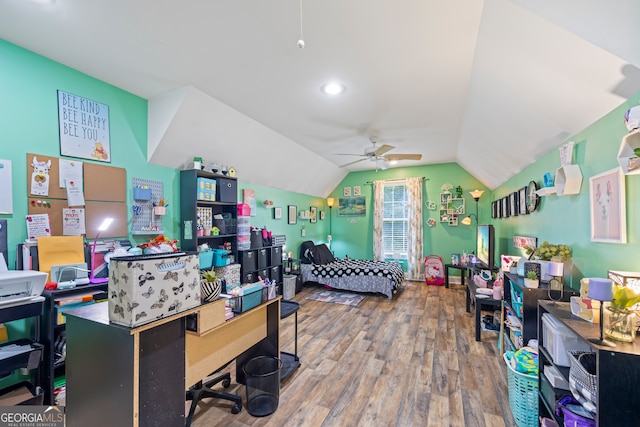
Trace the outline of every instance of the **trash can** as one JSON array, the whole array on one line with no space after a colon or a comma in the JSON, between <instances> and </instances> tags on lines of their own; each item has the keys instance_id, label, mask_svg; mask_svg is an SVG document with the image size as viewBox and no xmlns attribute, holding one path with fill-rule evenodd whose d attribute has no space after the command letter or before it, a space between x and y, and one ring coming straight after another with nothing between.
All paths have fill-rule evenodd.
<instances>
[{"instance_id":1,"label":"trash can","mask_svg":"<svg viewBox=\"0 0 640 427\"><path fill-rule=\"evenodd\" d=\"M282 363L279 358L266 356L259 356L249 360L244 366L244 370L246 383L247 405L247 410L252 416L259 417L270 415L277 409L279 401L280 379L280 371Z\"/></svg>"},{"instance_id":2,"label":"trash can","mask_svg":"<svg viewBox=\"0 0 640 427\"><path fill-rule=\"evenodd\" d=\"M286 300L290 300L295 296L296 290L296 275L286 275L286 273L283 277L283 298Z\"/></svg>"}]
</instances>

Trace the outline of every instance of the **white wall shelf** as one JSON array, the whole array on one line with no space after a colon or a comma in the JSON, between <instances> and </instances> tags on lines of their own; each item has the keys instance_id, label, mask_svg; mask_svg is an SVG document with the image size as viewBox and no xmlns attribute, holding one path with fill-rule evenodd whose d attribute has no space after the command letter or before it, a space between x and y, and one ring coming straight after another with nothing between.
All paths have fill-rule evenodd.
<instances>
[{"instance_id":1,"label":"white wall shelf","mask_svg":"<svg viewBox=\"0 0 640 427\"><path fill-rule=\"evenodd\" d=\"M640 174L640 156L635 154L634 150L640 148L640 131L637 129L623 137L617 159L624 174L630 175L633 174Z\"/></svg>"}]
</instances>

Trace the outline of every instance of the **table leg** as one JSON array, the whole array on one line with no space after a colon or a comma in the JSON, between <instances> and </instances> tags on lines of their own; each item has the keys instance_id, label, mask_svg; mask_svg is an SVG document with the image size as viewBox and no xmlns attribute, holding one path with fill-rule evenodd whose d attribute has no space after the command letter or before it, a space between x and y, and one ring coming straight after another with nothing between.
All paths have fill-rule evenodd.
<instances>
[{"instance_id":1,"label":"table leg","mask_svg":"<svg viewBox=\"0 0 640 427\"><path fill-rule=\"evenodd\" d=\"M449 268L446 264L444 268L444 272L445 278L444 276L445 282L445 288L449 288Z\"/></svg>"},{"instance_id":2,"label":"table leg","mask_svg":"<svg viewBox=\"0 0 640 427\"><path fill-rule=\"evenodd\" d=\"M481 304L476 299L475 306L475 340L477 341L481 341L481 329L480 325L481 319Z\"/></svg>"},{"instance_id":3,"label":"table leg","mask_svg":"<svg viewBox=\"0 0 640 427\"><path fill-rule=\"evenodd\" d=\"M465 286L466 302L466 312L469 313L470 311L470 294L469 287L467 286Z\"/></svg>"}]
</instances>

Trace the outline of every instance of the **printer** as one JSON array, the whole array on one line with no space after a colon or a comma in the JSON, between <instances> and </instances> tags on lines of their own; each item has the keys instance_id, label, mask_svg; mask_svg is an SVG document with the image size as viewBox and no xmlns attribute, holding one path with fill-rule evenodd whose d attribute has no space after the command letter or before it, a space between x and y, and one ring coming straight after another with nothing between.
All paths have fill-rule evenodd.
<instances>
[{"instance_id":1,"label":"printer","mask_svg":"<svg viewBox=\"0 0 640 427\"><path fill-rule=\"evenodd\" d=\"M47 273L31 270L10 270L6 271L0 271L0 309L9 304L13 305L20 302L27 301L40 296L44 289L47 277Z\"/></svg>"}]
</instances>

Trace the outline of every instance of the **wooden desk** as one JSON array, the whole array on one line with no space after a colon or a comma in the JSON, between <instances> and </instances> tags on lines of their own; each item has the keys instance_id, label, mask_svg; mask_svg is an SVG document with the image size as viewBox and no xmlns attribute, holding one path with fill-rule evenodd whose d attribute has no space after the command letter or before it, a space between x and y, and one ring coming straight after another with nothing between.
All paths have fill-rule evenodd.
<instances>
[{"instance_id":1,"label":"wooden desk","mask_svg":"<svg viewBox=\"0 0 640 427\"><path fill-rule=\"evenodd\" d=\"M242 367L247 360L259 354L279 355L280 296L208 330L196 332L186 331L186 317L201 312L205 318L209 303L178 314L134 328L111 324L108 319L108 302L100 303L68 312L66 324L67 338L67 427L84 427L88 425L139 426L185 426L185 390L231 360L237 359L237 382L244 382Z\"/></svg>"}]
</instances>

